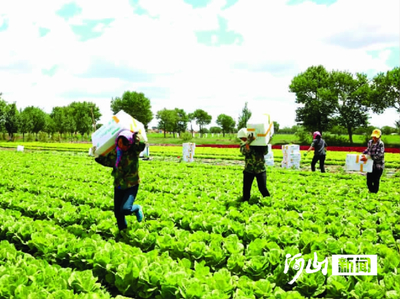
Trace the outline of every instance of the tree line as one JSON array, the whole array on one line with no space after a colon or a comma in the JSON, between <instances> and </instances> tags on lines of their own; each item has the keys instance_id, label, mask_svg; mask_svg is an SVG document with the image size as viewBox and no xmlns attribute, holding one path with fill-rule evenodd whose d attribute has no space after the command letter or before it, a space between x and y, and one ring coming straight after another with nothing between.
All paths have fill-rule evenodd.
<instances>
[{"instance_id":1,"label":"tree line","mask_svg":"<svg viewBox=\"0 0 400 299\"><path fill-rule=\"evenodd\" d=\"M289 91L296 94L295 102L302 105L296 111L296 126L280 129L278 123L274 122L275 132L288 133L295 133L302 128L309 131L332 132L338 131L347 133L352 144L352 136L369 127L368 112L382 113L388 108L395 107L400 114L400 68L396 67L385 73L379 73L372 80L368 80L367 75L360 73L352 74L346 71L327 71L322 65L309 67L306 71L295 76L289 86ZM98 122L101 116L100 109L93 102L73 102L67 106L59 107L53 107L52 112L48 114L38 107L30 106L23 109L17 109L16 103L7 103L0 92L0 132L7 132L12 139L15 133L22 133L24 139L25 133L36 134L43 131L51 136L55 133L71 135L90 134L101 126ZM246 102L236 123L233 117L225 114L218 115L216 121L217 125L207 129L213 117L201 108L189 113L179 108L169 109L165 108L157 112L155 116L158 121L158 129L164 130L164 138L167 132L174 134L186 132L190 124L190 130L193 134L193 121L199 126L201 134L208 132L213 133L234 133L246 126L248 120L252 114L248 107ZM147 129L154 116L151 107L151 101L144 94L133 91L125 91L122 96L111 99L110 107L113 114L123 110L144 124ZM393 128L387 127L384 132L392 132ZM394 124L400 129L400 120Z\"/></svg>"},{"instance_id":2,"label":"tree line","mask_svg":"<svg viewBox=\"0 0 400 299\"><path fill-rule=\"evenodd\" d=\"M304 72L294 77L289 87L289 91L295 93L296 97L296 103L303 105L296 110L296 120L297 124L302 126L309 131L313 131L317 130L321 132L329 131L338 126L344 129L348 135L351 145L353 141L352 137L356 129L369 126L368 115L368 111L372 111L379 114L383 113L387 108L396 108L400 114L400 68L396 67L385 73L379 73L372 80L368 80L367 75L362 73L357 73L354 75L346 71L334 71L328 72L322 65L310 67ZM400 127L399 119L394 125Z\"/></svg>"}]
</instances>

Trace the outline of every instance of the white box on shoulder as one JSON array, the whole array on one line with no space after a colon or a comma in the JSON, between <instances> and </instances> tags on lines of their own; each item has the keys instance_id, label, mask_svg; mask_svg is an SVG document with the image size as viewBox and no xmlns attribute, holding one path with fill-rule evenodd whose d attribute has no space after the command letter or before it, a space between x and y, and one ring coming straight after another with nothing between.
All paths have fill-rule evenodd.
<instances>
[{"instance_id":1,"label":"white box on shoulder","mask_svg":"<svg viewBox=\"0 0 400 299\"><path fill-rule=\"evenodd\" d=\"M247 123L247 130L249 134L252 133L256 139L251 143L251 146L267 146L272 137L274 133L274 129L273 122L269 114L261 114L259 115L255 115L250 118Z\"/></svg>"},{"instance_id":2,"label":"white box on shoulder","mask_svg":"<svg viewBox=\"0 0 400 299\"><path fill-rule=\"evenodd\" d=\"M372 172L373 168L373 161L368 155L358 154L347 154L346 158L346 162L345 169L351 171ZM369 159L366 161L361 161L362 156L365 156Z\"/></svg>"},{"instance_id":3,"label":"white box on shoulder","mask_svg":"<svg viewBox=\"0 0 400 299\"><path fill-rule=\"evenodd\" d=\"M138 135L141 141L148 141L144 125L125 112L121 110L116 115L112 116L110 120L95 132L92 135L92 142L93 146L96 146L96 155L106 155L115 148L115 140L118 135L122 130L126 129L132 132L138 132Z\"/></svg>"}]
</instances>

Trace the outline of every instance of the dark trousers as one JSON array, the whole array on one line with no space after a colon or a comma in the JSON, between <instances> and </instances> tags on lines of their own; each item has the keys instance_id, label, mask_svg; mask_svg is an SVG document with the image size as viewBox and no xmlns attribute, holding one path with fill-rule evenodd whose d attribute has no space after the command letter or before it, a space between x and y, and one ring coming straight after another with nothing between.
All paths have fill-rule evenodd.
<instances>
[{"instance_id":1,"label":"dark trousers","mask_svg":"<svg viewBox=\"0 0 400 299\"><path fill-rule=\"evenodd\" d=\"M255 177L257 180L258 187L263 197L270 196L270 194L266 186L266 172L258 173L259 174L249 173L243 170L243 200L247 201L250 199L250 195L252 184Z\"/></svg>"},{"instance_id":2,"label":"dark trousers","mask_svg":"<svg viewBox=\"0 0 400 299\"><path fill-rule=\"evenodd\" d=\"M116 218L118 227L121 231L122 230L127 228L127 222L125 216L130 214L137 213L139 209L139 205L135 204L134 203L138 191L139 185L137 185L130 188L123 190L114 188L114 214Z\"/></svg>"},{"instance_id":3,"label":"dark trousers","mask_svg":"<svg viewBox=\"0 0 400 299\"><path fill-rule=\"evenodd\" d=\"M371 193L376 193L379 191L379 187L380 179L382 175L383 171L383 169L377 169L374 167L373 166L373 170L371 173L367 173L367 184L368 188Z\"/></svg>"},{"instance_id":4,"label":"dark trousers","mask_svg":"<svg viewBox=\"0 0 400 299\"><path fill-rule=\"evenodd\" d=\"M314 155L311 164L311 169L314 173L315 171L315 166L318 161L319 161L320 169L321 169L321 173L325 173L324 163L325 161L326 155Z\"/></svg>"}]
</instances>

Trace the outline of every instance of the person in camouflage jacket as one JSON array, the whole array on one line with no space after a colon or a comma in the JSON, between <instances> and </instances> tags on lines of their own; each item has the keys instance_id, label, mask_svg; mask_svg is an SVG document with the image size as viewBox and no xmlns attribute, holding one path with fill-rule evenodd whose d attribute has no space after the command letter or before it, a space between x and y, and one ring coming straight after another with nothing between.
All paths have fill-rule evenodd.
<instances>
[{"instance_id":1,"label":"person in camouflage jacket","mask_svg":"<svg viewBox=\"0 0 400 299\"><path fill-rule=\"evenodd\" d=\"M249 201L251 193L251 189L254 178L256 178L259 190L263 197L270 196L269 192L266 185L266 175L265 156L268 152L268 146L250 146L251 142L255 139L252 134L247 135L247 130L244 128L238 132L238 138L242 140L242 144L240 145L240 149L241 153L245 156L245 168L243 172L243 201Z\"/></svg>"},{"instance_id":2,"label":"person in camouflage jacket","mask_svg":"<svg viewBox=\"0 0 400 299\"><path fill-rule=\"evenodd\" d=\"M113 168L111 175L114 177L114 212L119 230L121 231L127 228L127 222L125 216L135 214L138 221L141 222L144 217L143 211L141 206L134 203L137 196L140 181L139 174L139 155L145 148L145 143L140 140L136 133L133 133L128 130L123 130L118 135L116 139L116 149L105 156L99 156L95 158L96 162L104 166ZM95 150L95 147L91 149L94 154Z\"/></svg>"}]
</instances>

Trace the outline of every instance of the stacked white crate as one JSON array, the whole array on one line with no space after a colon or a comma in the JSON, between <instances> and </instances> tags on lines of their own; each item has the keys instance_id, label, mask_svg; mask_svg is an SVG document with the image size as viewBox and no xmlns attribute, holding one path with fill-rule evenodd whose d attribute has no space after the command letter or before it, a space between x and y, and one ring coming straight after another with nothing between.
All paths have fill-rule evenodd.
<instances>
[{"instance_id":1,"label":"stacked white crate","mask_svg":"<svg viewBox=\"0 0 400 299\"><path fill-rule=\"evenodd\" d=\"M291 144L292 145L283 145L282 148L283 156L282 163L282 167L285 168L294 168L299 169L300 167L301 155L300 150L300 146Z\"/></svg>"},{"instance_id":2,"label":"stacked white crate","mask_svg":"<svg viewBox=\"0 0 400 299\"><path fill-rule=\"evenodd\" d=\"M265 164L268 166L274 166L274 158L272 149L272 145L270 144L266 145L268 146L268 151L267 155L264 156L265 160Z\"/></svg>"},{"instance_id":3,"label":"stacked white crate","mask_svg":"<svg viewBox=\"0 0 400 299\"><path fill-rule=\"evenodd\" d=\"M183 161L188 162L192 162L194 161L195 147L195 143L183 143Z\"/></svg>"}]
</instances>

